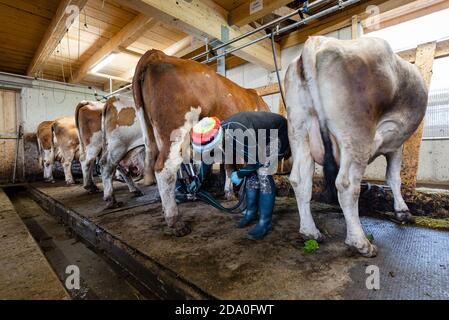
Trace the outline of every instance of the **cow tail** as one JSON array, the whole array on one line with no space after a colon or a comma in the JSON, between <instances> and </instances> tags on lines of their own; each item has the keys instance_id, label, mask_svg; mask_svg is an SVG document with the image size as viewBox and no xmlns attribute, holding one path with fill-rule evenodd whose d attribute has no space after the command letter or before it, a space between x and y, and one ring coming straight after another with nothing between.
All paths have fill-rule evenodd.
<instances>
[{"instance_id":1,"label":"cow tail","mask_svg":"<svg viewBox=\"0 0 449 320\"><path fill-rule=\"evenodd\" d=\"M108 153L107 149L106 122L106 118L107 112L109 108L109 98L106 102L104 107L102 111L101 125L102 139L102 154L99 162L100 166L104 166L106 164L107 158L107 153Z\"/></svg>"},{"instance_id":2,"label":"cow tail","mask_svg":"<svg viewBox=\"0 0 449 320\"><path fill-rule=\"evenodd\" d=\"M320 44L320 40L315 38L310 38L305 43L301 57L301 61L303 73L303 81L305 81L309 90L313 105L319 117L320 132L325 152L324 157L323 169L325 182L324 195L325 200L329 202L337 202L338 200L336 185L336 180L339 170L333 154L333 148L325 114L322 103L317 82L316 62L317 50Z\"/></svg>"},{"instance_id":3,"label":"cow tail","mask_svg":"<svg viewBox=\"0 0 449 320\"><path fill-rule=\"evenodd\" d=\"M83 101L77 104L75 111L75 122L77 130L77 133L79 141L80 158L83 157L85 151L85 147L81 138L81 129L79 123L79 113L81 108L89 104L89 102L85 101Z\"/></svg>"},{"instance_id":4,"label":"cow tail","mask_svg":"<svg viewBox=\"0 0 449 320\"><path fill-rule=\"evenodd\" d=\"M50 141L51 149L51 154L54 155L50 158L52 158L52 161L56 160L56 159L58 156L59 155L55 153L55 147L54 140L56 136L55 135L55 130L54 125L55 127L55 122L53 122L51 126L51 137Z\"/></svg>"},{"instance_id":5,"label":"cow tail","mask_svg":"<svg viewBox=\"0 0 449 320\"><path fill-rule=\"evenodd\" d=\"M37 146L39 158L38 157L40 166L44 167L43 166L43 161L42 154L43 152L41 144L39 137L39 134L37 134L36 136ZM39 133L39 131L37 132Z\"/></svg>"},{"instance_id":6,"label":"cow tail","mask_svg":"<svg viewBox=\"0 0 449 320\"><path fill-rule=\"evenodd\" d=\"M327 201L334 203L338 201L338 198L336 186L336 180L339 170L339 168L335 160L333 153L333 148L329 133L327 126L320 127L321 137L323 142L325 154L324 155L324 160L323 167L325 183L325 189L324 196Z\"/></svg>"},{"instance_id":7,"label":"cow tail","mask_svg":"<svg viewBox=\"0 0 449 320\"><path fill-rule=\"evenodd\" d=\"M141 117L144 119L140 119L141 123L144 141L146 148L150 148L152 143L150 136L155 134L148 128L152 128L151 121L148 114L145 110L145 105L143 99L143 90L144 80L149 67L152 63L156 63L159 58L159 54L157 50L150 50L145 53L141 58L138 63L136 67L133 79L133 94L136 110L141 112ZM151 162L147 157L149 153L146 151L144 166L144 180L148 181L150 176L153 175L152 168L149 167Z\"/></svg>"}]
</instances>

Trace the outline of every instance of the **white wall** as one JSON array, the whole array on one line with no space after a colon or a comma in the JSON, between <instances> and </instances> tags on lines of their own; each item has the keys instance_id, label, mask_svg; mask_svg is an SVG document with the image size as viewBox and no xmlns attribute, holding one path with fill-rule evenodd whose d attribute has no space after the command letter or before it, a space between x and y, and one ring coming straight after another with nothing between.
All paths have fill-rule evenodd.
<instances>
[{"instance_id":1,"label":"white wall","mask_svg":"<svg viewBox=\"0 0 449 320\"><path fill-rule=\"evenodd\" d=\"M78 103L83 100L94 100L93 91L87 88L77 87L64 87L56 84L55 87L51 84L51 88L23 88L21 92L22 118L25 133L35 132L39 123L46 120L52 120L62 116L74 116L74 111Z\"/></svg>"},{"instance_id":2,"label":"white wall","mask_svg":"<svg viewBox=\"0 0 449 320\"><path fill-rule=\"evenodd\" d=\"M46 120L52 120L58 117L65 116L73 116L77 104L83 100L95 100L94 94L94 90L80 86L64 85L56 83L28 79L23 77L5 73L0 73L0 88L6 88L15 89L20 92L20 116L24 129L24 133L34 133L39 123ZM105 94L99 90L98 94Z\"/></svg>"}]
</instances>

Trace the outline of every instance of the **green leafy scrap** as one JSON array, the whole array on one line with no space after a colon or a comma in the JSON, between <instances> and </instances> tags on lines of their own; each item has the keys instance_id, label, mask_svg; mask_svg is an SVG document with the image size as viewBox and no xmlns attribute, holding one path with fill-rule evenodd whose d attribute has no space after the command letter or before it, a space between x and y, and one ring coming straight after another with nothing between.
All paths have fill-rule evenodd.
<instances>
[{"instance_id":1,"label":"green leafy scrap","mask_svg":"<svg viewBox=\"0 0 449 320\"><path fill-rule=\"evenodd\" d=\"M367 234L367 239L372 243L374 241L374 237L373 234L369 234L368 236Z\"/></svg>"},{"instance_id":2,"label":"green leafy scrap","mask_svg":"<svg viewBox=\"0 0 449 320\"><path fill-rule=\"evenodd\" d=\"M316 251L319 247L319 245L317 241L315 240L308 240L304 242L304 246L303 249L305 253L312 253Z\"/></svg>"}]
</instances>

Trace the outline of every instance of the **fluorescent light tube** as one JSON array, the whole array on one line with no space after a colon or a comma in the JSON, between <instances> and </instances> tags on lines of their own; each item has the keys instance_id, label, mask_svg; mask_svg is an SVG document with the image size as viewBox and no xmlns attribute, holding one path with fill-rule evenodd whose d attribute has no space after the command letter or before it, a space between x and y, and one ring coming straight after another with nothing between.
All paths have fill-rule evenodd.
<instances>
[{"instance_id":1,"label":"fluorescent light tube","mask_svg":"<svg viewBox=\"0 0 449 320\"><path fill-rule=\"evenodd\" d=\"M105 67L107 65L115 58L116 54L117 53L111 53L97 63L91 70L91 72L95 73L99 71Z\"/></svg>"}]
</instances>

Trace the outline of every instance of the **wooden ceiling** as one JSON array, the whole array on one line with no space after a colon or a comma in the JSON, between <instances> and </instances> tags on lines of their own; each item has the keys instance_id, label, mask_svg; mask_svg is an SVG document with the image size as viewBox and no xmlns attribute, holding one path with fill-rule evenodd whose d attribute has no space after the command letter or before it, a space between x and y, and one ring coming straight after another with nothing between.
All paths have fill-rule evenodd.
<instances>
[{"instance_id":1,"label":"wooden ceiling","mask_svg":"<svg viewBox=\"0 0 449 320\"><path fill-rule=\"evenodd\" d=\"M190 15L201 12L203 19L209 19L208 15L215 15L207 24L196 20L186 22L194 28L207 32L210 24L215 24L217 19L223 19L217 23L226 23L228 16L236 17L235 25L243 24L240 28L234 27L230 29L234 36L252 29L247 23L257 22L256 19L242 18L242 11L247 10L248 0L196 0L189 1L175 0L0 0L0 19L2 26L0 33L0 71L26 75L26 74L55 80L86 84L102 88L110 82L105 75L112 77L116 86L127 82L132 77L133 69L141 55L148 50L154 49L164 50L168 53L186 57L201 50L202 43L197 34L189 35L191 29L184 27L182 19L189 20ZM231 56L229 66L236 66L246 61L267 61L271 63L271 50L267 43L261 43L256 49L241 53L240 58ZM359 9L351 8L351 14L362 14L368 4L386 4L389 9L413 2L412 0L362 0ZM282 38L279 44L287 46L297 43L308 35L318 33L322 29L312 24L307 32L298 30ZM64 11L71 3L81 7L80 14L67 30L64 24L68 17ZM91 71L92 66L111 52L116 53L113 60L94 75ZM284 8L283 12L290 10L286 5L292 0L265 0L266 5L272 8ZM336 14L334 18L335 25L346 24L349 17L344 16L339 20ZM429 0L428 2L449 3L449 0ZM171 2L175 6L179 6L179 12L172 12ZM170 19L164 19L167 13L171 14ZM320 25L326 25L323 20ZM147 6L148 2L152 7Z\"/></svg>"},{"instance_id":2,"label":"wooden ceiling","mask_svg":"<svg viewBox=\"0 0 449 320\"><path fill-rule=\"evenodd\" d=\"M2 23L2 31L0 31L0 70L13 73L25 74L43 35L47 29L59 5L59 0L36 0L32 1L22 0L0 0L0 20Z\"/></svg>"}]
</instances>

